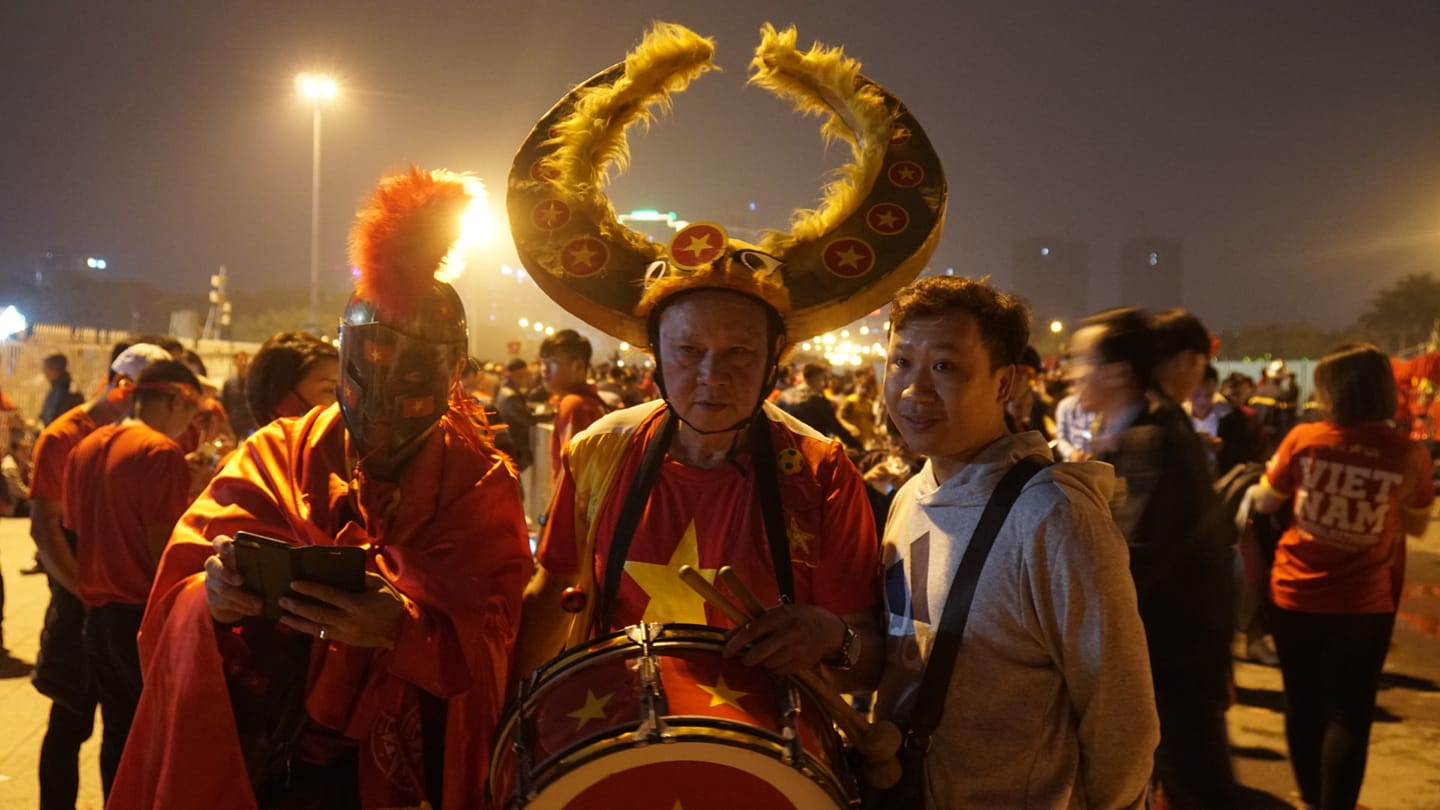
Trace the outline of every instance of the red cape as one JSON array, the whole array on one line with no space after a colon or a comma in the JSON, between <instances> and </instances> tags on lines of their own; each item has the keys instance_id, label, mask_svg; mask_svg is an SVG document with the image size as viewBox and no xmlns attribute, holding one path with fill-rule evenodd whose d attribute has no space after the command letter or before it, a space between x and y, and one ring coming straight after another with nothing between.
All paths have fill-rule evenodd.
<instances>
[{"instance_id":1,"label":"red cape","mask_svg":"<svg viewBox=\"0 0 1440 810\"><path fill-rule=\"evenodd\" d=\"M246 774L213 621L205 599L203 562L212 553L211 538L244 530L286 538L299 545L362 545L371 551L367 567L382 574L414 603L392 651L312 643L305 706L310 718L359 742L362 798L366 807L397 807L419 785L418 690L448 699L443 800L446 807L481 807L493 735L503 703L504 682L517 629L522 591L533 569L515 473L478 429L466 407L455 403L406 470L398 487L347 479L346 434L336 406L273 422L253 435L182 518L162 558L139 637L145 687L110 799L113 807L251 809L257 807ZM358 486L363 523L345 520L353 486Z\"/></svg>"}]
</instances>

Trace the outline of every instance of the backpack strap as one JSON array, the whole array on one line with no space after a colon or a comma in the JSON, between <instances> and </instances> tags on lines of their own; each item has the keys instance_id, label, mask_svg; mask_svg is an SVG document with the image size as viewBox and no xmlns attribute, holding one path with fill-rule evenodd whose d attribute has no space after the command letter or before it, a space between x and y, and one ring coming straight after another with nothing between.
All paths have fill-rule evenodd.
<instances>
[{"instance_id":1,"label":"backpack strap","mask_svg":"<svg viewBox=\"0 0 1440 810\"><path fill-rule=\"evenodd\" d=\"M1051 462L1039 456L1029 456L1014 464L995 488L965 550L948 594L929 658L925 667L906 737L908 746L927 747L930 736L939 725L949 685L981 571L999 533L1026 483Z\"/></svg>"}]
</instances>

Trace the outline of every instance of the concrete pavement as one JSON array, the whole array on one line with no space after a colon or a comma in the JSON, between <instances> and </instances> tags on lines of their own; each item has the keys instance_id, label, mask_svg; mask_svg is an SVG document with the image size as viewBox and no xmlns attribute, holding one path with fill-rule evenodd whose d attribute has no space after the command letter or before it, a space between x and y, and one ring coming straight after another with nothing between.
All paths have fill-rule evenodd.
<instances>
[{"instance_id":1,"label":"concrete pavement","mask_svg":"<svg viewBox=\"0 0 1440 810\"><path fill-rule=\"evenodd\" d=\"M1407 571L1407 590L1382 684L1362 804L1371 810L1433 810L1440 807L1440 655L1440 524L1433 522L1427 536L1411 545ZM32 560L32 548L26 520L0 517L0 568L7 588L3 631L13 659L0 666L0 810L29 810L38 806L37 761L51 703L32 689L24 662L33 662L48 592L44 576L24 576L18 572ZM1228 714L1237 770L1255 808L1293 807L1295 799L1283 732L1283 695L1279 672L1273 668L1237 661L1238 704ZM79 809L100 810L102 804L97 764L99 719L96 733L83 749Z\"/></svg>"}]
</instances>

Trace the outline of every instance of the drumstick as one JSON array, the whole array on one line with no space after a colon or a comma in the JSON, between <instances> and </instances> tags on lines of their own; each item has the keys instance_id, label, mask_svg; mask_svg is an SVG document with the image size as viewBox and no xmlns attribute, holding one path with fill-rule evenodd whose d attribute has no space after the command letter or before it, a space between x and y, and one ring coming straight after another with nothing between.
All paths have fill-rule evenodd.
<instances>
[{"instance_id":1,"label":"drumstick","mask_svg":"<svg viewBox=\"0 0 1440 810\"><path fill-rule=\"evenodd\" d=\"M875 787L884 789L898 782L901 771L896 756L902 740L897 726L888 720L873 724L852 706L815 672L802 671L792 676L806 687L834 717L836 722L866 758L867 781ZM678 570L681 578L705 600L738 626L764 610L763 605L730 567L723 567L719 574L723 582L750 610L742 610L691 566L685 565Z\"/></svg>"},{"instance_id":2,"label":"drumstick","mask_svg":"<svg viewBox=\"0 0 1440 810\"><path fill-rule=\"evenodd\" d=\"M861 735L853 740L863 751L874 750L880 759L893 755L899 747L898 727L889 721L881 721L872 724L865 716L857 711L823 679L810 672L801 672L795 676L814 692L832 713L848 717L858 724ZM724 566L718 570L718 578L740 601L752 616L757 615L766 609L731 566Z\"/></svg>"}]
</instances>

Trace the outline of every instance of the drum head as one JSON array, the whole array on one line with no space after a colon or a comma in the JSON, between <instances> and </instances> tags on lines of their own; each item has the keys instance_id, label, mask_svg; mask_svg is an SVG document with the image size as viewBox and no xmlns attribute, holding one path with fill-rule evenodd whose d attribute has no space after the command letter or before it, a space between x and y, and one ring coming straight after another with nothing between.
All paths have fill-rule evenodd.
<instances>
[{"instance_id":1,"label":"drum head","mask_svg":"<svg viewBox=\"0 0 1440 810\"><path fill-rule=\"evenodd\" d=\"M627 807L696 810L805 810L844 807L816 781L769 754L718 742L687 741L680 745L665 743L625 749L580 765L551 783L526 808L536 810L572 810Z\"/></svg>"}]
</instances>

